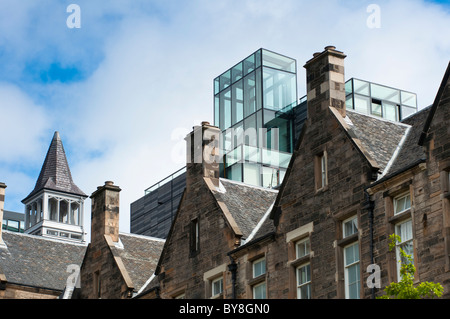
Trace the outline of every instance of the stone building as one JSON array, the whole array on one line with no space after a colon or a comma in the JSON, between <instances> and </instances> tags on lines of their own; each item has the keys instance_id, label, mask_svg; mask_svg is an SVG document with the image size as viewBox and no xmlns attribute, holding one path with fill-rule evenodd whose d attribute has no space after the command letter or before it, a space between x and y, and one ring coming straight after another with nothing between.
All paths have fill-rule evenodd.
<instances>
[{"instance_id":1,"label":"stone building","mask_svg":"<svg viewBox=\"0 0 450 319\"><path fill-rule=\"evenodd\" d=\"M131 298L145 288L152 278L164 241L156 238L129 234L119 233L119 193L121 189L112 182L108 181L91 195L92 204L91 227L91 239L81 264L79 289L76 296L82 299L124 299Z\"/></svg>"},{"instance_id":2,"label":"stone building","mask_svg":"<svg viewBox=\"0 0 450 319\"><path fill-rule=\"evenodd\" d=\"M189 151L196 131L201 136L202 156L192 165L188 159L186 189L151 283L139 297L156 298L371 298L382 294L380 288L399 278L398 248L390 253L388 249L390 234L397 233L402 240L398 245L412 254L416 268L416 281L439 281L444 287L444 297L450 297L449 248L449 173L450 169L449 68L446 72L433 104L398 123L346 109L344 62L345 54L330 46L306 63L308 114L281 187L276 192L218 178L215 142L218 129L204 122L187 137ZM373 269L380 269L380 282L368 286L367 281ZM254 205L254 214L245 211ZM253 193L260 190L260 197Z\"/></svg>"}]
</instances>

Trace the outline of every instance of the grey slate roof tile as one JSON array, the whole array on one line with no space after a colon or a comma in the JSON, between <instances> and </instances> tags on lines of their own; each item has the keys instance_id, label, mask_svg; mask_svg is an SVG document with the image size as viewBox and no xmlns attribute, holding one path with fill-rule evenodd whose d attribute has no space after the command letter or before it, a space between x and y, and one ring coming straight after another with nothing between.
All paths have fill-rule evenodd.
<instances>
[{"instance_id":1,"label":"grey slate roof tile","mask_svg":"<svg viewBox=\"0 0 450 319\"><path fill-rule=\"evenodd\" d=\"M47 189L59 191L82 196L87 197L87 196L73 181L68 163L61 138L58 132L55 132L42 167L33 191L21 202L23 202L43 189Z\"/></svg>"},{"instance_id":2,"label":"grey slate roof tile","mask_svg":"<svg viewBox=\"0 0 450 319\"><path fill-rule=\"evenodd\" d=\"M2 237L7 248L0 248L0 271L4 273L8 282L24 285L59 290L63 290L70 273L66 272L69 265L72 264L81 265L87 245L66 242L49 239L44 237L14 232L2 231Z\"/></svg>"},{"instance_id":3,"label":"grey slate roof tile","mask_svg":"<svg viewBox=\"0 0 450 319\"><path fill-rule=\"evenodd\" d=\"M165 241L161 239L147 236L119 233L119 237L123 245L123 248L114 247L114 252L121 257L123 263L134 285L134 289L137 291L141 288L155 271Z\"/></svg>"},{"instance_id":4,"label":"grey slate roof tile","mask_svg":"<svg viewBox=\"0 0 450 319\"><path fill-rule=\"evenodd\" d=\"M237 224L243 234L243 238L246 239L252 232L258 224L261 219L273 203L278 193L276 190L262 188L221 178L220 181L225 190L224 192L216 191L212 191L217 200L224 202Z\"/></svg>"}]
</instances>

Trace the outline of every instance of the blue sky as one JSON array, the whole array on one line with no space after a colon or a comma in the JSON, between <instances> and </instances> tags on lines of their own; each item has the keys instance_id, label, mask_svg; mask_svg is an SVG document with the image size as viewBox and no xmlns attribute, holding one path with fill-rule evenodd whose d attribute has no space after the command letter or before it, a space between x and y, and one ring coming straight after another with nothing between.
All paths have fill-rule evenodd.
<instances>
[{"instance_id":1,"label":"blue sky","mask_svg":"<svg viewBox=\"0 0 450 319\"><path fill-rule=\"evenodd\" d=\"M129 204L144 194L146 188L184 165L184 135L203 120L212 121L212 79L262 46L296 59L298 63L298 96L305 95L304 62L329 44L346 53L346 78L356 77L416 92L420 109L432 103L450 57L450 1L356 1L245 0L213 1L207 0L173 1L126 0L100 1L0 0L0 120L3 136L0 140L0 181L7 183L5 210L23 211L21 200L33 189L54 131L59 131L64 144L75 182L85 193L90 194L108 179L121 187L121 231L129 231ZM65 10L72 2L80 7L81 28L68 28L66 22L70 14ZM380 28L369 28L366 22L369 15L366 9L372 2L380 7ZM85 221L89 221L90 203L88 198L85 211Z\"/></svg>"}]
</instances>

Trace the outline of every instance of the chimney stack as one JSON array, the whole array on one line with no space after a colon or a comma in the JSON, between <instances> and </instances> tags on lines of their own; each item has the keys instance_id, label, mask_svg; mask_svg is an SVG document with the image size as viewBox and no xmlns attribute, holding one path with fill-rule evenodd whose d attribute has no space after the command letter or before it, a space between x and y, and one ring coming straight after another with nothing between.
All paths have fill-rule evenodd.
<instances>
[{"instance_id":1,"label":"chimney stack","mask_svg":"<svg viewBox=\"0 0 450 319\"><path fill-rule=\"evenodd\" d=\"M186 136L187 148L186 153L187 157L186 161L187 171L187 183L186 187L189 188L194 181L197 180L198 176L203 177L210 178L215 186L219 186L219 170L220 154L219 149L221 132L219 128L210 124L209 122L203 121L200 126L194 126L193 131Z\"/></svg>"},{"instance_id":2,"label":"chimney stack","mask_svg":"<svg viewBox=\"0 0 450 319\"><path fill-rule=\"evenodd\" d=\"M345 55L340 51L336 50L335 46L327 46L322 53L313 53L313 58L306 62L304 66L306 70L307 84L307 101L308 121L314 122L319 121L325 111L330 107L335 108L344 118L346 115L345 92L344 61Z\"/></svg>"},{"instance_id":3,"label":"chimney stack","mask_svg":"<svg viewBox=\"0 0 450 319\"><path fill-rule=\"evenodd\" d=\"M5 194L6 184L0 182L0 246L3 245L4 245L2 237L2 225L4 213L4 206Z\"/></svg>"},{"instance_id":4,"label":"chimney stack","mask_svg":"<svg viewBox=\"0 0 450 319\"><path fill-rule=\"evenodd\" d=\"M97 189L90 197L92 201L91 216L91 242L93 243L101 239L106 235L110 235L113 242L119 242L119 192L121 191L120 187L114 185L113 181L106 181L104 186L98 187Z\"/></svg>"}]
</instances>

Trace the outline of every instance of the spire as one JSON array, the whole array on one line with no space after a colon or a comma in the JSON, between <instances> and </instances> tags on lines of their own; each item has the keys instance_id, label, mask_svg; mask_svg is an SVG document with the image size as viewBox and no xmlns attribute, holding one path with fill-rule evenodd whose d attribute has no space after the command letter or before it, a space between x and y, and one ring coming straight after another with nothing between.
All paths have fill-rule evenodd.
<instances>
[{"instance_id":1,"label":"spire","mask_svg":"<svg viewBox=\"0 0 450 319\"><path fill-rule=\"evenodd\" d=\"M23 202L43 189L47 189L87 197L87 195L76 186L73 181L61 139L58 131L56 131L53 137L34 189L22 202Z\"/></svg>"}]
</instances>

